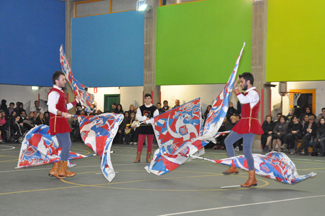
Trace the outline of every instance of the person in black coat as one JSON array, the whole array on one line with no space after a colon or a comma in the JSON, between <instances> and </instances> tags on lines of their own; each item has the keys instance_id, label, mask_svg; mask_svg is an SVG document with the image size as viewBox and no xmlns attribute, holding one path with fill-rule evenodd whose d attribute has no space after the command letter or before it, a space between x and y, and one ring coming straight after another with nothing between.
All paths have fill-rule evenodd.
<instances>
[{"instance_id":1,"label":"person in black coat","mask_svg":"<svg viewBox=\"0 0 325 216\"><path fill-rule=\"evenodd\" d=\"M228 122L232 121L230 119L230 117L236 114L237 112L237 110L233 107L233 103L231 102L229 102L229 107L226 115L227 117Z\"/></svg>"},{"instance_id":2,"label":"person in black coat","mask_svg":"<svg viewBox=\"0 0 325 216\"><path fill-rule=\"evenodd\" d=\"M273 131L275 124L272 120L272 116L271 115L267 115L265 119L265 120L262 125L262 130L263 128L264 133L261 138L261 140L263 151L266 147L267 145L269 152L271 149L271 144Z\"/></svg>"},{"instance_id":3,"label":"person in black coat","mask_svg":"<svg viewBox=\"0 0 325 216\"><path fill-rule=\"evenodd\" d=\"M316 119L316 117L312 112L310 107L308 106L305 107L305 112L303 112L300 116L300 120L302 121L305 115L312 116L314 116Z\"/></svg>"},{"instance_id":4,"label":"person in black coat","mask_svg":"<svg viewBox=\"0 0 325 216\"><path fill-rule=\"evenodd\" d=\"M317 124L317 129L316 138L314 139L313 148L313 152L312 156L317 156L318 154L318 153L317 149L320 144L321 149L320 154L321 155L318 155L323 157L325 153L325 119L324 117L320 119L318 125Z\"/></svg>"},{"instance_id":5,"label":"person in black coat","mask_svg":"<svg viewBox=\"0 0 325 216\"><path fill-rule=\"evenodd\" d=\"M297 153L300 154L302 149L304 149L304 155L308 156L308 151L309 143L311 140L312 142L315 137L316 139L317 127L317 126L315 122L315 117L312 115L308 117L309 121L304 124L303 132L303 136L300 147L297 149Z\"/></svg>"},{"instance_id":6,"label":"person in black coat","mask_svg":"<svg viewBox=\"0 0 325 216\"><path fill-rule=\"evenodd\" d=\"M302 137L302 133L303 127L301 123L299 122L299 118L295 115L293 115L290 122L288 126L288 132L284 137L284 143L285 143L282 147L285 149L287 146L285 145L288 145L288 150L289 149L291 150L291 154L294 154L295 144L297 144L298 139L301 139Z\"/></svg>"},{"instance_id":7,"label":"person in black coat","mask_svg":"<svg viewBox=\"0 0 325 216\"><path fill-rule=\"evenodd\" d=\"M282 146L284 136L287 134L288 127L288 123L286 121L286 117L282 115L281 116L278 121L275 125L274 129L273 130L273 134L272 136L273 140L273 144L272 149L274 152L276 144L278 145L278 152L281 152L281 144Z\"/></svg>"}]
</instances>

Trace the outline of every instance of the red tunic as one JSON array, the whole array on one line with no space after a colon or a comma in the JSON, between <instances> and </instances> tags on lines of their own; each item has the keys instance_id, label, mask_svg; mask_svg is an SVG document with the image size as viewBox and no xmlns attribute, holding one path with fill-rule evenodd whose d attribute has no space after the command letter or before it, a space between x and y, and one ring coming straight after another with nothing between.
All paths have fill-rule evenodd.
<instances>
[{"instance_id":1,"label":"red tunic","mask_svg":"<svg viewBox=\"0 0 325 216\"><path fill-rule=\"evenodd\" d=\"M241 114L241 118L237 124L231 130L239 134L246 134L250 133L255 134L264 134L264 132L257 118L260 104L259 100L258 103L252 108L250 107L250 103L244 104L242 106ZM249 94L248 93L247 91L244 95L245 95ZM253 90L257 92L254 88Z\"/></svg>"},{"instance_id":2,"label":"red tunic","mask_svg":"<svg viewBox=\"0 0 325 216\"><path fill-rule=\"evenodd\" d=\"M53 135L54 135L58 133L64 133L71 132L71 129L68 122L68 119L60 115L55 115L51 113L50 114L50 122L49 120L50 134ZM48 95L52 92L54 91L58 93L59 93L60 96L58 102L56 106L56 108L58 111L65 112L67 113L68 111L66 107L66 96L63 91L59 91L61 90L55 88L51 88L50 93L49 91ZM76 105L77 102L75 101L71 103L74 105Z\"/></svg>"}]
</instances>

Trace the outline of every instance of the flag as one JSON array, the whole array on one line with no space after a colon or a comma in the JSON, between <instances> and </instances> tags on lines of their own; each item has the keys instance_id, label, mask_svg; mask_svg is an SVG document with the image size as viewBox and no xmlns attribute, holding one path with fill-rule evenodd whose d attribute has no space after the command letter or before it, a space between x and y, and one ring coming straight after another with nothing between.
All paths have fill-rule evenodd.
<instances>
[{"instance_id":1,"label":"flag","mask_svg":"<svg viewBox=\"0 0 325 216\"><path fill-rule=\"evenodd\" d=\"M20 168L41 165L60 161L61 148L59 146L56 136L50 135L49 127L46 125L40 125L33 128L26 134L21 146L17 168ZM82 158L92 156L91 154L86 156L78 153L70 152L69 156L69 160Z\"/></svg>"},{"instance_id":2,"label":"flag","mask_svg":"<svg viewBox=\"0 0 325 216\"><path fill-rule=\"evenodd\" d=\"M151 163L145 167L146 170L157 175L162 175L176 168L189 159L189 155L196 153L200 149L208 143L202 140L196 140L200 135L202 131L201 124L201 115L200 98L197 99L193 100L178 107L163 113L153 118L153 128L159 147L155 152Z\"/></svg>"},{"instance_id":3,"label":"flag","mask_svg":"<svg viewBox=\"0 0 325 216\"><path fill-rule=\"evenodd\" d=\"M240 60L245 46L245 43L244 43L236 62L233 71L230 76L224 88L220 93L214 102L208 115L205 123L202 137L199 139L202 139L211 141L215 143L215 138L214 138L222 124L224 119L226 116L228 109L230 99L237 73L239 65Z\"/></svg>"},{"instance_id":4,"label":"flag","mask_svg":"<svg viewBox=\"0 0 325 216\"><path fill-rule=\"evenodd\" d=\"M272 151L265 155L257 154L253 154L254 162L254 166L256 174L269 178L277 180L284 183L293 184L301 181L308 178L316 175L316 173L312 172L306 175L299 175L295 165L285 153ZM205 160L216 163L236 167L248 171L248 166L247 161L244 155L240 155L242 156L238 156L219 160L215 160L204 158Z\"/></svg>"},{"instance_id":5,"label":"flag","mask_svg":"<svg viewBox=\"0 0 325 216\"><path fill-rule=\"evenodd\" d=\"M72 88L74 92L75 96L81 96L81 100L80 103L85 107L85 111L89 113L91 109L90 105L94 102L94 95L89 93L85 90L86 86L85 86L76 80L73 75L67 59L64 53L62 45L61 44L60 51L60 61L63 72L65 73Z\"/></svg>"},{"instance_id":6,"label":"flag","mask_svg":"<svg viewBox=\"0 0 325 216\"><path fill-rule=\"evenodd\" d=\"M115 172L111 162L110 154L110 150L115 136L118 130L120 124L123 120L124 116L120 114L104 113L104 114L93 116L79 116L78 118L81 136L85 144L94 152L101 157L101 170L105 178L106 178L110 183L115 176Z\"/></svg>"}]
</instances>

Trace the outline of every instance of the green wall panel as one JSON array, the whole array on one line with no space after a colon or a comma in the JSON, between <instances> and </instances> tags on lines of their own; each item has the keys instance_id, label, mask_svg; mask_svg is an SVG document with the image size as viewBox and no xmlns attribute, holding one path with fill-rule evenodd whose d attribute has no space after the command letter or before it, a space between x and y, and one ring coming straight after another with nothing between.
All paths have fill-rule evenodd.
<instances>
[{"instance_id":1,"label":"green wall panel","mask_svg":"<svg viewBox=\"0 0 325 216\"><path fill-rule=\"evenodd\" d=\"M156 54L156 85L163 85L211 84L226 83L233 68L243 43L246 42L246 46L244 51L239 69L239 74L251 70L252 13L252 0L207 0L205 1L159 7L157 10L157 31Z\"/></svg>"},{"instance_id":2,"label":"green wall panel","mask_svg":"<svg viewBox=\"0 0 325 216\"><path fill-rule=\"evenodd\" d=\"M325 0L315 0L311 1L301 0L268 0L268 7L267 40L267 53L266 78L268 82L277 81L300 81L325 80L325 68L323 68L325 56Z\"/></svg>"}]
</instances>

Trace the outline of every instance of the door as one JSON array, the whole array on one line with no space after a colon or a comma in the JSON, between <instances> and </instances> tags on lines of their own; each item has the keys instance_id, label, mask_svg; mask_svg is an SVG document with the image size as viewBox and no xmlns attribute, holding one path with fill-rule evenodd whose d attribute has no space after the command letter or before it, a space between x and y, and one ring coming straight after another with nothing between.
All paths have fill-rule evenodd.
<instances>
[{"instance_id":1,"label":"door","mask_svg":"<svg viewBox=\"0 0 325 216\"><path fill-rule=\"evenodd\" d=\"M112 112L112 104L114 103L119 104L120 102L120 95L118 94L106 94L108 95L104 95L104 112Z\"/></svg>"}]
</instances>

